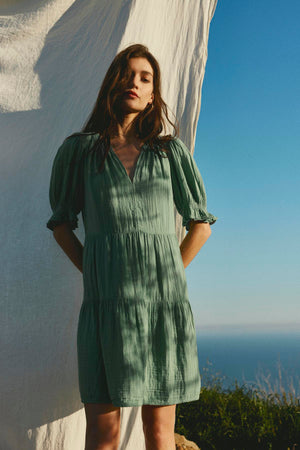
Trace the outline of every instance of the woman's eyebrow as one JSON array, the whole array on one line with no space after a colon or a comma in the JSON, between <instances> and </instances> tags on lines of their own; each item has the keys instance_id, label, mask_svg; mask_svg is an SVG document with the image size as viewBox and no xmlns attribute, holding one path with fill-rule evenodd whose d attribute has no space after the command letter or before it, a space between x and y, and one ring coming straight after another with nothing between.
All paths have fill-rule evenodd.
<instances>
[{"instance_id":1,"label":"woman's eyebrow","mask_svg":"<svg viewBox=\"0 0 300 450\"><path fill-rule=\"evenodd\" d=\"M142 72L150 75L153 76L152 73L151 73L147 71L142 71Z\"/></svg>"},{"instance_id":2,"label":"woman's eyebrow","mask_svg":"<svg viewBox=\"0 0 300 450\"><path fill-rule=\"evenodd\" d=\"M150 72L145 70L141 70L141 73L144 73L149 75L153 77L153 74Z\"/></svg>"}]
</instances>

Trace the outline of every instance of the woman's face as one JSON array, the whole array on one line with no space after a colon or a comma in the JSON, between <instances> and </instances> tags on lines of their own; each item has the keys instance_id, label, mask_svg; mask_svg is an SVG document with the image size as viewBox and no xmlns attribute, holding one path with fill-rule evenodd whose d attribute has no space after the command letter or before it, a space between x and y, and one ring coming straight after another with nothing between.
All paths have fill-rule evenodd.
<instances>
[{"instance_id":1,"label":"woman's face","mask_svg":"<svg viewBox=\"0 0 300 450\"><path fill-rule=\"evenodd\" d=\"M152 103L154 98L153 89L153 70L151 65L147 59L142 57L134 57L129 59L129 71L131 76L128 85L123 94L122 99L122 106L123 112L129 113L130 112L139 112L145 109L148 103ZM137 94L137 96L127 94L131 90Z\"/></svg>"}]
</instances>

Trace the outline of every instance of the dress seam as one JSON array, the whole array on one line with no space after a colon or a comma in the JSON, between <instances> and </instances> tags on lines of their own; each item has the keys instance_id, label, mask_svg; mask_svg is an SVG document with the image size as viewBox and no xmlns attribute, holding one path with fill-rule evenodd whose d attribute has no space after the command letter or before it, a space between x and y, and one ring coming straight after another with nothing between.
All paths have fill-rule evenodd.
<instances>
[{"instance_id":1,"label":"dress seam","mask_svg":"<svg viewBox=\"0 0 300 450\"><path fill-rule=\"evenodd\" d=\"M91 298L84 298L82 303L89 303L98 305L102 303L107 303L117 305L120 303L124 303L129 302L131 306L134 303L141 304L139 303L148 304L163 304L174 305L172 304L179 305L189 305L190 307L190 302L189 298L185 296L181 296L177 297L172 296L172 300L167 299L164 297L156 297L151 300L146 300L139 298L135 299L131 298L127 298L122 296L123 297L107 297L100 299L102 300Z\"/></svg>"},{"instance_id":2,"label":"dress seam","mask_svg":"<svg viewBox=\"0 0 300 450\"><path fill-rule=\"evenodd\" d=\"M87 238L95 238L110 235L120 235L139 234L147 234L156 236L159 235L163 235L174 236L177 238L176 232L152 232L141 230L132 230L128 231L122 231L118 232L118 231L109 232L97 233L86 233L85 236Z\"/></svg>"}]
</instances>

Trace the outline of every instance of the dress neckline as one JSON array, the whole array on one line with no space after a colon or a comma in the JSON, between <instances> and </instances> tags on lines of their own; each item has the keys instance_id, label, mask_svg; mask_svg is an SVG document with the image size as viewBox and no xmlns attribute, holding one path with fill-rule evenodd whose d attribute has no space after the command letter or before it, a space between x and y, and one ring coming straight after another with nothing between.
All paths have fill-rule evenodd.
<instances>
[{"instance_id":1,"label":"dress neckline","mask_svg":"<svg viewBox=\"0 0 300 450\"><path fill-rule=\"evenodd\" d=\"M109 150L111 154L115 157L115 159L118 163L121 169L132 186L135 184L137 174L141 163L141 159L145 149L146 145L146 143L144 143L140 148L140 153L138 157L137 161L135 165L134 173L132 179L129 175L124 165L116 153L113 149L111 145Z\"/></svg>"}]
</instances>

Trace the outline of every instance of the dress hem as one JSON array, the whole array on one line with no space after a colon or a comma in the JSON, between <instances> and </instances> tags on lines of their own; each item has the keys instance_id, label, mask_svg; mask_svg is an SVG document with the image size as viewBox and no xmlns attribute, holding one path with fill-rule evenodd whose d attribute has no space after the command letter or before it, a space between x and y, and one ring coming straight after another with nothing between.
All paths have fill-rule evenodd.
<instances>
[{"instance_id":1,"label":"dress hem","mask_svg":"<svg viewBox=\"0 0 300 450\"><path fill-rule=\"evenodd\" d=\"M87 399L83 400L81 397L81 403L111 403L115 406L120 407L133 407L145 405L160 405L160 406L177 404L181 403L185 403L199 400L200 396L200 392L199 394L190 396L183 399L178 397L167 400L154 400L142 398L138 398L130 400L108 399L103 400L103 399Z\"/></svg>"}]
</instances>

